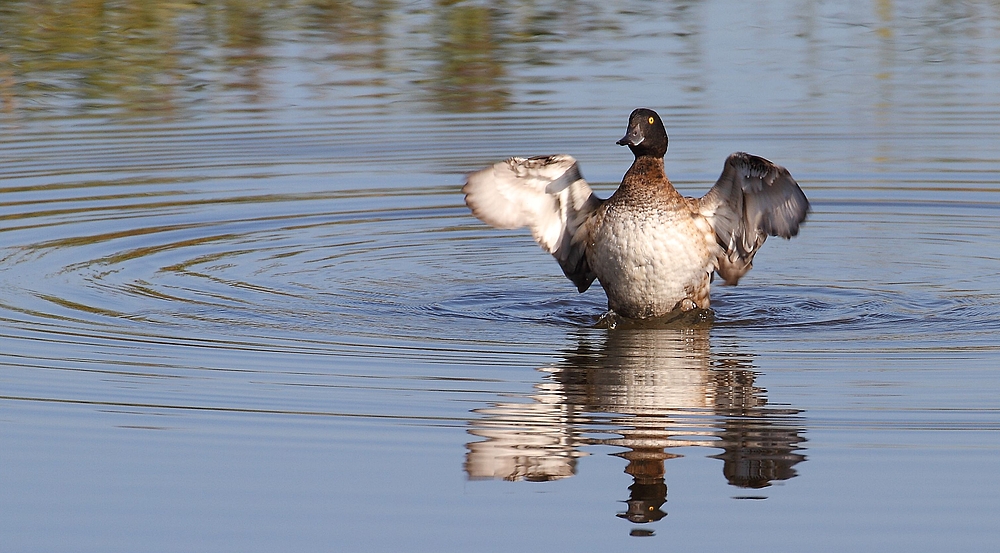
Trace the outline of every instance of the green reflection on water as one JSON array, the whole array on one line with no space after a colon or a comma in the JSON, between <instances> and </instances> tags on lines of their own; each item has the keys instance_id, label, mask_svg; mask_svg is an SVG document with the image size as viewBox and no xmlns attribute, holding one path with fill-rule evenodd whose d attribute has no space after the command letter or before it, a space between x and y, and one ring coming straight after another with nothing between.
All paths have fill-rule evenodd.
<instances>
[{"instance_id":1,"label":"green reflection on water","mask_svg":"<svg viewBox=\"0 0 1000 553\"><path fill-rule=\"evenodd\" d=\"M218 107L228 111L273 109L279 100L299 105L295 90L304 85L310 98L359 98L424 103L444 112L507 111L517 100L515 92L566 94L538 82L572 81L575 77L537 72L537 68L562 65L570 59L608 65L639 56L687 68L681 78L690 93L698 95L712 87L700 37L712 18L711 3L684 1L616 5L598 2L453 0L287 0L275 3L258 0L168 0L137 2L102 0L11 1L0 2L0 111L28 116L69 114L180 117ZM807 62L794 73L809 80L813 98L839 90L842 74L871 70L887 103L898 75L914 66L969 66L982 73L990 68L991 36L998 15L985 3L924 2L897 15L903 5L886 0L870 0L849 16L815 3L778 6L797 28L795 40L782 44L783 60L795 60L800 52ZM879 45L875 67L866 67L864 52L846 69L841 58L822 55L835 50L840 29L859 24L871 25ZM733 31L746 39L717 46L759 52L748 59L767 59L769 43L758 46L755 26L749 24ZM945 68L929 75L946 83L959 81ZM643 40L653 37L659 41L652 46Z\"/></svg>"},{"instance_id":2,"label":"green reflection on water","mask_svg":"<svg viewBox=\"0 0 1000 553\"><path fill-rule=\"evenodd\" d=\"M547 39L538 28L547 27L556 12L528 7L445 1L417 6L384 0L350 2L334 0L303 0L271 4L259 0L126 2L99 0L67 0L47 2L10 1L0 5L0 105L7 112L91 113L101 110L115 114L168 114L231 94L251 106L269 102L268 88L288 86L280 72L291 64L312 64L341 74L332 78L333 85L387 87L389 79L403 76L440 110L457 112L503 110L510 96L507 64L527 61L513 58L506 45Z\"/></svg>"},{"instance_id":3,"label":"green reflection on water","mask_svg":"<svg viewBox=\"0 0 1000 553\"><path fill-rule=\"evenodd\" d=\"M84 109L113 105L124 111L149 111L174 109L177 86L192 86L190 72L185 69L203 61L192 58L182 40L191 21L185 22L184 12L194 9L195 4L173 3L112 3L92 0L86 1L5 3L0 15L0 43L10 63L12 78L4 88L5 105L8 110L45 108L69 100Z\"/></svg>"},{"instance_id":4,"label":"green reflection on water","mask_svg":"<svg viewBox=\"0 0 1000 553\"><path fill-rule=\"evenodd\" d=\"M441 0L436 15L435 22L437 42L434 55L438 60L436 73L428 84L443 106L453 106L456 111L500 110L505 106L509 93L503 86L504 69L503 64L504 54L497 31L499 14L487 7L460 4Z\"/></svg>"}]
</instances>

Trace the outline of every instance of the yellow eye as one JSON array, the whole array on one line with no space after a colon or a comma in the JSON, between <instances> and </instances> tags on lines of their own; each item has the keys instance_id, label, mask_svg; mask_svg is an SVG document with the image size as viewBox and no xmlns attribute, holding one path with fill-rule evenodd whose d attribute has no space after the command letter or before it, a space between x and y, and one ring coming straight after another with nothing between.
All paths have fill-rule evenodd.
<instances>
[{"instance_id":1,"label":"yellow eye","mask_svg":"<svg viewBox=\"0 0 1000 553\"><path fill-rule=\"evenodd\" d=\"M649 117L648 122L650 123L648 124L653 124L655 120L654 119L653 117Z\"/></svg>"}]
</instances>

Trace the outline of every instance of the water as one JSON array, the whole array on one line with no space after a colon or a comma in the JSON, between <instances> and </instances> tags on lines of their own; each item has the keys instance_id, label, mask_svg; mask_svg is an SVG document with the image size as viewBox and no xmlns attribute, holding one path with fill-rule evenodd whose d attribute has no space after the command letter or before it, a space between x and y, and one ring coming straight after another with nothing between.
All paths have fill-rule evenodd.
<instances>
[{"instance_id":1,"label":"water","mask_svg":"<svg viewBox=\"0 0 1000 553\"><path fill-rule=\"evenodd\" d=\"M825 550L987 551L999 547L996 456L1000 449L1000 295L996 246L1000 239L1000 12L992 2L704 3L353 3L290 1L276 7L252 3L6 3L0 10L0 489L0 551L668 549ZM740 286L713 290L714 321L666 328L594 328L606 304L599 287L580 295L524 231L490 230L470 216L458 191L465 173L507 156L570 152L600 195L610 195L632 157L614 143L637 105L658 109L671 136L666 171L683 192L699 196L715 181L729 152L745 149L787 166L811 199L814 211L797 239L768 241Z\"/></svg>"}]
</instances>

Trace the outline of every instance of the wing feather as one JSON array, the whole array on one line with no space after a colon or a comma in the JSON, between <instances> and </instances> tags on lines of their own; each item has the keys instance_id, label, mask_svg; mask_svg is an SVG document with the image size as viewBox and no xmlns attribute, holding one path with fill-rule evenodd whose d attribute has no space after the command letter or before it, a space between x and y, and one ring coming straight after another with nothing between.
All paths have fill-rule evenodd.
<instances>
[{"instance_id":1,"label":"wing feather","mask_svg":"<svg viewBox=\"0 0 1000 553\"><path fill-rule=\"evenodd\" d=\"M580 172L576 160L569 155L560 155L525 158L514 157L469 175L462 189L466 203L477 218L496 228L510 229L528 227L537 243L556 258L568 278L575 283L581 292L586 290L596 278L586 260L586 219L603 201L595 196Z\"/></svg>"},{"instance_id":2,"label":"wing feather","mask_svg":"<svg viewBox=\"0 0 1000 553\"><path fill-rule=\"evenodd\" d=\"M700 211L712 224L719 244L725 252L719 258L718 272L728 284L735 284L752 266L753 257L769 235L790 238L796 235L809 210L809 202L797 183L786 169L758 156L737 152L727 158L722 174L715 185L700 201Z\"/></svg>"}]
</instances>

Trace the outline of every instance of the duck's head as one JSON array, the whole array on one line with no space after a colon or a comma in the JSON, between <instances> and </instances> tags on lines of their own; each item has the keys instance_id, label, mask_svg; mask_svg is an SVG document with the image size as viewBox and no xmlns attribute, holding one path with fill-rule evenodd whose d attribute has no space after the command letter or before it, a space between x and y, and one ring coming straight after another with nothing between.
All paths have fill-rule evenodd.
<instances>
[{"instance_id":1,"label":"duck's head","mask_svg":"<svg viewBox=\"0 0 1000 553\"><path fill-rule=\"evenodd\" d=\"M636 157L644 155L663 157L667 151L668 139L664 126L659 116L655 111L644 108L640 108L633 111L630 116L627 131L624 137L616 143L620 145L627 145Z\"/></svg>"}]
</instances>

